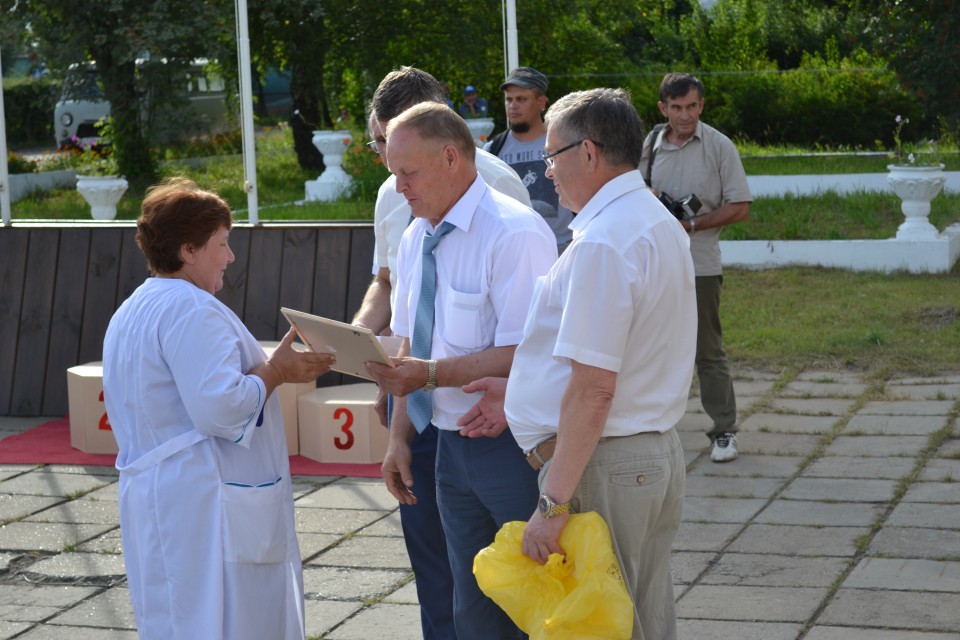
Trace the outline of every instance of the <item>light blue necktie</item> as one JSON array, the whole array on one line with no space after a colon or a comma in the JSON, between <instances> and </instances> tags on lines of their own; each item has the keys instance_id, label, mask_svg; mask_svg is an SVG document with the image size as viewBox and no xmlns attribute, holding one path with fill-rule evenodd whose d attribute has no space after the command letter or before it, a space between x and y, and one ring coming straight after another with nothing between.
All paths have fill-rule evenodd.
<instances>
[{"instance_id":1,"label":"light blue necktie","mask_svg":"<svg viewBox=\"0 0 960 640\"><path fill-rule=\"evenodd\" d=\"M430 359L435 318L436 275L436 261L434 252L441 239L456 227L452 223L443 221L434 235L425 234L422 249L422 279L411 344L411 356L420 359ZM431 395L421 389L410 393L407 398L407 406L408 414L418 433L422 432L431 421L433 412Z\"/></svg>"}]
</instances>

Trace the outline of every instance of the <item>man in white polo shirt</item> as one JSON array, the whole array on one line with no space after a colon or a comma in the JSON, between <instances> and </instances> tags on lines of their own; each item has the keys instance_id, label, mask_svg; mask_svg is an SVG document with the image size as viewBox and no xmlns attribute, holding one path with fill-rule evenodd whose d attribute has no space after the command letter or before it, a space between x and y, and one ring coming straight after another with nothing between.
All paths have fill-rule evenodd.
<instances>
[{"instance_id":1,"label":"man in white polo shirt","mask_svg":"<svg viewBox=\"0 0 960 640\"><path fill-rule=\"evenodd\" d=\"M572 223L573 240L546 277L539 282L507 384L505 406L507 423L532 467L539 469L540 501L525 529L522 550L532 559L543 564L551 553L564 553L558 541L571 512L597 511L608 525L627 588L635 603L633 639L676 639L676 620L670 568L670 549L681 519L685 472L681 443L674 427L684 413L694 361L697 316L693 266L686 232L647 189L637 168L643 139L641 121L624 90L597 89L565 95L548 111L545 162L563 203L578 214ZM497 420L485 412L492 398L486 398L460 421L465 431L489 428ZM465 388L495 395L496 381L481 380Z\"/></svg>"}]
</instances>

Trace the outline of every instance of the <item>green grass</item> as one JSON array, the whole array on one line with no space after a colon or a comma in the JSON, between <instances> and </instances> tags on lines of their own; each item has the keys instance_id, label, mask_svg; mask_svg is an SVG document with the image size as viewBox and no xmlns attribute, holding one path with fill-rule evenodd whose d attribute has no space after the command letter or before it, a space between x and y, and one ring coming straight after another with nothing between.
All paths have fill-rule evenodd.
<instances>
[{"instance_id":1,"label":"green grass","mask_svg":"<svg viewBox=\"0 0 960 640\"><path fill-rule=\"evenodd\" d=\"M820 369L853 369L872 375L903 373L914 375L933 375L958 369L956 354L960 352L960 312L958 290L959 263L950 274L933 275L861 273L815 268L791 268L755 271L726 268L721 312L723 320L725 349L734 362L763 369L781 370L788 367Z\"/></svg>"}]
</instances>

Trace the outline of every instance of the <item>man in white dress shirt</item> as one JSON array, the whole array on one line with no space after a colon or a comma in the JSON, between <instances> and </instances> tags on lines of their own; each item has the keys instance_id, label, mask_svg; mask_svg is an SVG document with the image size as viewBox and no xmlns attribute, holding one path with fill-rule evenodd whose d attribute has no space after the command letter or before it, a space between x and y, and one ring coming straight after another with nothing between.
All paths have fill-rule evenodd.
<instances>
[{"instance_id":1,"label":"man in white dress shirt","mask_svg":"<svg viewBox=\"0 0 960 640\"><path fill-rule=\"evenodd\" d=\"M429 640L454 638L452 613L453 583L447 556L446 544L434 493L425 488L435 486L436 428L431 428L417 435L413 440L411 472L415 483L419 488L417 505L401 505L400 512L406 547L416 579L424 639ZM392 174L379 189L375 207L375 233L374 278L352 324L367 327L379 335L388 329L392 314L392 300L397 284L397 257L401 238L411 219L412 213L406 198L396 190L396 178ZM372 97L369 125L374 150L382 154L386 144L384 132L389 122L412 106L425 102L443 102L443 87L431 74L413 67L402 67L386 75ZM529 193L513 169L495 156L478 150L476 156L476 169L488 186L529 206ZM386 395L382 390L377 404L382 420L386 425Z\"/></svg>"},{"instance_id":2,"label":"man in white dress shirt","mask_svg":"<svg viewBox=\"0 0 960 640\"><path fill-rule=\"evenodd\" d=\"M546 273L557 258L555 238L547 225L535 211L489 188L479 176L474 161L477 150L464 120L440 103L423 103L407 110L387 125L386 161L415 218L403 235L397 263L398 279L392 324L393 333L404 338L396 368L369 363L368 370L387 391L395 396L390 441L382 469L388 489L404 505L416 504L422 491L431 492L411 476L411 442L416 432L437 430L436 495L454 581L454 621L458 640L523 638L509 617L481 592L472 573L473 557L491 542L504 522L527 518L537 503L536 473L529 466L507 429L477 437L464 437L455 423L477 400L460 388L478 376L505 376L509 371L537 279ZM422 326L417 321L425 259L422 250L428 236L442 237L435 249L435 320L426 357L406 357ZM428 416L415 414L412 393L422 391L433 400Z\"/></svg>"}]
</instances>

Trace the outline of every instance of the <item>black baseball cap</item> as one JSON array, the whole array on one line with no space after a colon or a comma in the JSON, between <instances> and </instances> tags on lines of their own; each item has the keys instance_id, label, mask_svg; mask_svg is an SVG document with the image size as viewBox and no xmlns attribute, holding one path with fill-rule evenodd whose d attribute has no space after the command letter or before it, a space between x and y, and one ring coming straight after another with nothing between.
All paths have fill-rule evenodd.
<instances>
[{"instance_id":1,"label":"black baseball cap","mask_svg":"<svg viewBox=\"0 0 960 640\"><path fill-rule=\"evenodd\" d=\"M508 76L504 82L500 86L501 91L510 85L515 85L523 88L538 89L541 93L546 94L548 83L547 77L537 70L530 67L516 67Z\"/></svg>"}]
</instances>

